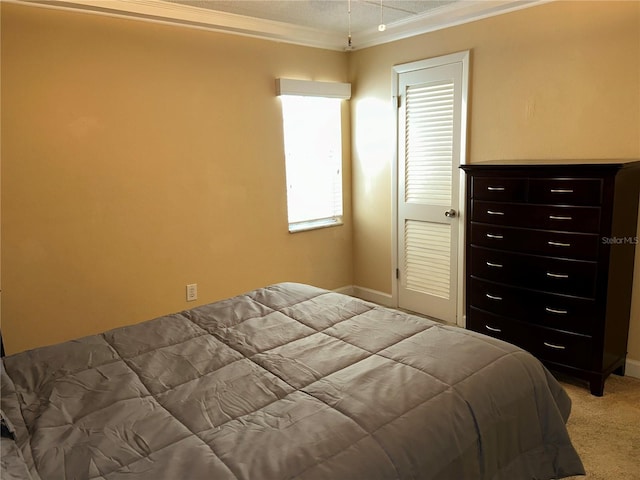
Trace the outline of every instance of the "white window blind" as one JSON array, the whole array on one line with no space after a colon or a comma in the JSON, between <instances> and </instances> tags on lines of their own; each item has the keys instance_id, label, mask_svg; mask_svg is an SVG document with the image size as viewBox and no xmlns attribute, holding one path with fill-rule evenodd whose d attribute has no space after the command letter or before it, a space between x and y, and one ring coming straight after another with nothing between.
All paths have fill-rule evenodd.
<instances>
[{"instance_id":1,"label":"white window blind","mask_svg":"<svg viewBox=\"0 0 640 480\"><path fill-rule=\"evenodd\" d=\"M342 181L342 150L341 101L351 90L349 84L332 84L325 82L309 82L294 80L277 79L276 87L282 101L289 232L293 232L341 224L343 212ZM344 85L349 87L346 91Z\"/></svg>"}]
</instances>

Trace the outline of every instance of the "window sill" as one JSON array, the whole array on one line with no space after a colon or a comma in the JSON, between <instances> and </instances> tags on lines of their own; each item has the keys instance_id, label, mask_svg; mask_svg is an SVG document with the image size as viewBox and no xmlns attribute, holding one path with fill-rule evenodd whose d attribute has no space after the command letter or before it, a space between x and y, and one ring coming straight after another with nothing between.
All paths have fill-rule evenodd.
<instances>
[{"instance_id":1,"label":"window sill","mask_svg":"<svg viewBox=\"0 0 640 480\"><path fill-rule=\"evenodd\" d=\"M300 222L289 224L289 233L295 233L325 228L343 225L342 219L330 218L332 219L326 219L316 220L312 221Z\"/></svg>"}]
</instances>

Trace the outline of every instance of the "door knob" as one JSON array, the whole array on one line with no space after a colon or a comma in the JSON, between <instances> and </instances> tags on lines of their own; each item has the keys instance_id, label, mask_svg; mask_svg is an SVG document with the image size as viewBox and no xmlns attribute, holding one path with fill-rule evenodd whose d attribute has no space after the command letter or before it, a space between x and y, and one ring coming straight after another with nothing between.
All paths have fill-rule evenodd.
<instances>
[{"instance_id":1,"label":"door knob","mask_svg":"<svg viewBox=\"0 0 640 480\"><path fill-rule=\"evenodd\" d=\"M445 216L451 218L456 216L456 211L454 209L450 209L447 211L445 211Z\"/></svg>"}]
</instances>

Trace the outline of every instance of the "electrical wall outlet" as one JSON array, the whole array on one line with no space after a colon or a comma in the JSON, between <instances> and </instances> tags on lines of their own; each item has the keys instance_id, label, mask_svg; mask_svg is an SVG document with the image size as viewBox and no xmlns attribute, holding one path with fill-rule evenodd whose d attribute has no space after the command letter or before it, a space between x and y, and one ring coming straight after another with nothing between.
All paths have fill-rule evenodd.
<instances>
[{"instance_id":1,"label":"electrical wall outlet","mask_svg":"<svg viewBox=\"0 0 640 480\"><path fill-rule=\"evenodd\" d=\"M197 299L197 284L189 284L187 285L186 286L186 300L189 301L193 301Z\"/></svg>"}]
</instances>

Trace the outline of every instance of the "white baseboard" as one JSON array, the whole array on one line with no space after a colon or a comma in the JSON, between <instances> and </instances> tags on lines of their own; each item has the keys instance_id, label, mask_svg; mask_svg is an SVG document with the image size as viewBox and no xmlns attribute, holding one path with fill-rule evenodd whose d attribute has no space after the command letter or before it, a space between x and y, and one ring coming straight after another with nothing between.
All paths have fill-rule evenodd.
<instances>
[{"instance_id":1,"label":"white baseboard","mask_svg":"<svg viewBox=\"0 0 640 480\"><path fill-rule=\"evenodd\" d=\"M360 286L349 285L333 289L332 291L343 294L356 297L366 301L368 301L387 307L395 308L392 295L386 293Z\"/></svg>"},{"instance_id":2,"label":"white baseboard","mask_svg":"<svg viewBox=\"0 0 640 480\"><path fill-rule=\"evenodd\" d=\"M353 291L352 295L367 301L373 302L383 306L388 307L395 308L396 306L394 303L392 295L390 294L367 288L358 286L353 286Z\"/></svg>"},{"instance_id":3,"label":"white baseboard","mask_svg":"<svg viewBox=\"0 0 640 480\"><path fill-rule=\"evenodd\" d=\"M346 295L353 296L354 296L353 290L353 286L352 285L348 285L335 289L333 289L334 292Z\"/></svg>"},{"instance_id":4,"label":"white baseboard","mask_svg":"<svg viewBox=\"0 0 640 480\"><path fill-rule=\"evenodd\" d=\"M640 379L640 361L631 359L627 359L626 362L625 371L625 375L628 376Z\"/></svg>"}]
</instances>

